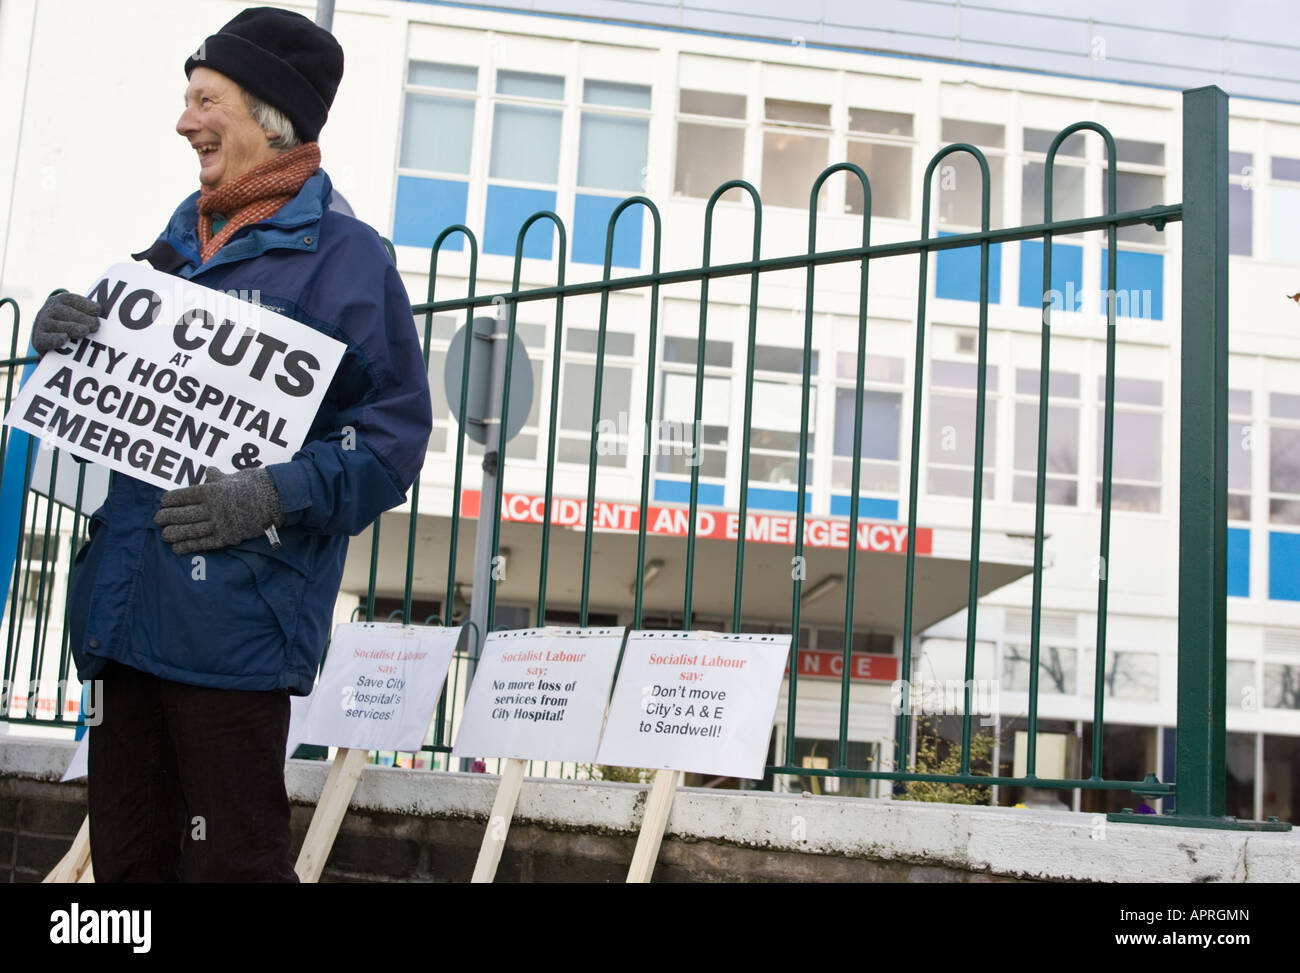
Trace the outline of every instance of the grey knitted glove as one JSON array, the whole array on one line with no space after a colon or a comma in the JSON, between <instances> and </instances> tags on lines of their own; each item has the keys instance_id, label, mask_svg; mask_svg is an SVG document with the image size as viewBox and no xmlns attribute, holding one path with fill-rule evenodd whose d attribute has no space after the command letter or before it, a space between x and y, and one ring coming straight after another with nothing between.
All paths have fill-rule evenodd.
<instances>
[{"instance_id":1,"label":"grey knitted glove","mask_svg":"<svg viewBox=\"0 0 1300 973\"><path fill-rule=\"evenodd\" d=\"M262 534L271 526L282 526L284 519L282 507L272 479L266 469L259 467L228 475L210 467L204 483L163 493L161 506L154 519L156 524L163 527L162 537L177 555L225 547Z\"/></svg>"},{"instance_id":2,"label":"grey knitted glove","mask_svg":"<svg viewBox=\"0 0 1300 973\"><path fill-rule=\"evenodd\" d=\"M32 337L32 345L38 353L42 354L60 347L69 340L77 340L99 329L99 303L69 291L51 296L36 315Z\"/></svg>"}]
</instances>

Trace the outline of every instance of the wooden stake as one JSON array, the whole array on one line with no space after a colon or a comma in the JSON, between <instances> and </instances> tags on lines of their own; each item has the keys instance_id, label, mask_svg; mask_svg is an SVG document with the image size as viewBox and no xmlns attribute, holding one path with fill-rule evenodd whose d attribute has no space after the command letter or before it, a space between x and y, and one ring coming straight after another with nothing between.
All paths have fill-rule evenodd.
<instances>
[{"instance_id":1,"label":"wooden stake","mask_svg":"<svg viewBox=\"0 0 1300 973\"><path fill-rule=\"evenodd\" d=\"M341 747L337 752L303 843L295 868L301 882L318 882L338 831L364 767L368 751Z\"/></svg>"},{"instance_id":2,"label":"wooden stake","mask_svg":"<svg viewBox=\"0 0 1300 973\"><path fill-rule=\"evenodd\" d=\"M89 817L87 816L83 821L68 852L43 880L44 883L71 883L81 881L93 881L83 876L89 874L90 858Z\"/></svg>"},{"instance_id":3,"label":"wooden stake","mask_svg":"<svg viewBox=\"0 0 1300 973\"><path fill-rule=\"evenodd\" d=\"M489 883L493 882L506 842L508 832L524 776L525 760L511 758L506 760L489 818L488 825L471 881L473 883Z\"/></svg>"},{"instance_id":4,"label":"wooden stake","mask_svg":"<svg viewBox=\"0 0 1300 973\"><path fill-rule=\"evenodd\" d=\"M630 883L648 883L651 879L675 796L675 792L681 778L681 772L673 770L659 770L656 774L647 802L642 826L626 881Z\"/></svg>"}]
</instances>

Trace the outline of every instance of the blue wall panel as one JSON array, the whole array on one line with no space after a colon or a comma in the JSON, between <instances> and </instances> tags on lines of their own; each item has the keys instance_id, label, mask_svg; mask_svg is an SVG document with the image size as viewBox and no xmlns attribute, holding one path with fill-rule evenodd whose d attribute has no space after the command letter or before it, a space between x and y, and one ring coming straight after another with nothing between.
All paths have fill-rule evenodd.
<instances>
[{"instance_id":1,"label":"blue wall panel","mask_svg":"<svg viewBox=\"0 0 1300 973\"><path fill-rule=\"evenodd\" d=\"M431 248L438 234L449 225L466 223L468 183L455 181L402 175L398 177L398 185L394 219L393 242L397 245ZM458 251L465 248L464 234L456 233L444 243L444 248Z\"/></svg>"},{"instance_id":2,"label":"blue wall panel","mask_svg":"<svg viewBox=\"0 0 1300 973\"><path fill-rule=\"evenodd\" d=\"M1250 597L1250 531L1246 528L1227 528L1227 595L1239 597Z\"/></svg>"},{"instance_id":3,"label":"blue wall panel","mask_svg":"<svg viewBox=\"0 0 1300 973\"><path fill-rule=\"evenodd\" d=\"M980 247L975 246L937 252L935 256L935 297L959 300L978 301L980 292ZM1000 303L1000 289L1002 244L989 247L989 304ZM940 237L955 235L948 232L939 232Z\"/></svg>"},{"instance_id":4,"label":"blue wall panel","mask_svg":"<svg viewBox=\"0 0 1300 973\"><path fill-rule=\"evenodd\" d=\"M1052 305L1053 310L1077 311L1081 302L1083 289L1083 249L1079 245L1053 244L1051 289L1059 296L1053 296ZM1021 307L1042 308L1041 284L1044 249L1042 242L1037 240L1020 241L1019 284L1018 302Z\"/></svg>"},{"instance_id":5,"label":"blue wall panel","mask_svg":"<svg viewBox=\"0 0 1300 973\"><path fill-rule=\"evenodd\" d=\"M798 491L751 487L748 492L748 510L767 510L793 513L797 511ZM811 512L811 494L805 494L805 512Z\"/></svg>"},{"instance_id":6,"label":"blue wall panel","mask_svg":"<svg viewBox=\"0 0 1300 973\"><path fill-rule=\"evenodd\" d=\"M572 246L572 261L603 266L609 217L622 200L614 197L578 194L575 203ZM612 266L638 269L641 265L641 249L644 206L632 205L621 214L615 228Z\"/></svg>"},{"instance_id":7,"label":"blue wall panel","mask_svg":"<svg viewBox=\"0 0 1300 973\"><path fill-rule=\"evenodd\" d=\"M1269 532L1269 599L1300 601L1300 533Z\"/></svg>"},{"instance_id":8,"label":"blue wall panel","mask_svg":"<svg viewBox=\"0 0 1300 973\"><path fill-rule=\"evenodd\" d=\"M1117 316L1144 317L1159 320L1163 320L1163 254L1120 250L1117 256L1117 275L1118 279ZM1101 248L1101 287L1103 292L1108 289L1108 248Z\"/></svg>"},{"instance_id":9,"label":"blue wall panel","mask_svg":"<svg viewBox=\"0 0 1300 973\"><path fill-rule=\"evenodd\" d=\"M690 503L690 481L655 479L653 500L682 503ZM723 484L710 484L700 483L698 487L698 502L702 505L720 507L724 505L725 490Z\"/></svg>"},{"instance_id":10,"label":"blue wall panel","mask_svg":"<svg viewBox=\"0 0 1300 973\"><path fill-rule=\"evenodd\" d=\"M895 500L859 496L858 516L876 520L898 520L899 501ZM851 511L851 497L847 495L831 495L830 514L837 516L848 516Z\"/></svg>"},{"instance_id":11,"label":"blue wall panel","mask_svg":"<svg viewBox=\"0 0 1300 973\"><path fill-rule=\"evenodd\" d=\"M519 230L528 217L541 210L554 210L556 203L556 193L552 191L493 185L488 187L483 249L485 253L514 256ZM532 226L524 242L523 255L528 258L549 260L553 257L555 230L550 220L542 220Z\"/></svg>"}]
</instances>

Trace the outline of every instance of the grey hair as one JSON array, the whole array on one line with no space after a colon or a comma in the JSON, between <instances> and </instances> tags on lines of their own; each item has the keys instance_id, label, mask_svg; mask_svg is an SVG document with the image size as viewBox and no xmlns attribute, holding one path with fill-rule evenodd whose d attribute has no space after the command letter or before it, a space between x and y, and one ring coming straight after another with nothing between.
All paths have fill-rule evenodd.
<instances>
[{"instance_id":1,"label":"grey hair","mask_svg":"<svg viewBox=\"0 0 1300 973\"><path fill-rule=\"evenodd\" d=\"M245 90L243 94L246 106L251 116L265 132L272 136L268 142L270 148L283 152L298 146L301 141L292 123L285 114Z\"/></svg>"}]
</instances>

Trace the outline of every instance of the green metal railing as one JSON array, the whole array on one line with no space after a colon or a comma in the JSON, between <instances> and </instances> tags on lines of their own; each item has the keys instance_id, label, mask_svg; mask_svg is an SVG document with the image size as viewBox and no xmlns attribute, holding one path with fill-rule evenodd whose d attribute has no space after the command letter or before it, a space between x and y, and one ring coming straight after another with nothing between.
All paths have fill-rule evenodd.
<instances>
[{"instance_id":1,"label":"green metal railing","mask_svg":"<svg viewBox=\"0 0 1300 973\"><path fill-rule=\"evenodd\" d=\"M989 167L981 150L966 143L944 147L926 165L919 239L871 244L871 188L864 170L850 163L833 164L818 176L810 191L806 252L762 259L763 206L757 189L741 179L720 185L706 203L700 266L661 271L661 218L655 203L641 195L621 201L608 220L602 275L598 280L565 282L567 239L564 222L553 212L537 212L519 228L509 291L477 294L479 241L464 224L443 228L432 245L426 300L414 306L428 364L435 315L461 315L469 328L477 310L503 305L513 345L519 305L552 301L554 309L536 617L539 626L547 617L565 302L585 295L599 297L578 613L584 626L591 610L594 516L598 492L597 452L611 295L619 291L648 294L645 418L647 440L641 464L632 626L643 625L649 493L661 290L697 284L699 315L696 343L693 456L700 457L711 282L749 277L744 404L740 433L740 487L730 630L745 629L744 583L759 286L762 275L795 270L805 274L798 479L792 564L803 564L817 271L837 264L859 267L855 403L848 537L858 537L871 264L884 258L919 257L913 370L900 675L913 673L921 432L931 254L977 246L980 267L969 561L959 768L954 774L916 768L912 757L913 714L905 691L895 725L893 767L847 765L858 544L847 543L837 763L823 769L795 765L803 572L792 571L789 627L792 637L784 749L767 769L769 774L870 780L1115 791L1178 799L1176 812L1159 823L1231 825L1225 814L1226 402L1227 98L1215 87L1184 94L1183 203L1122 212L1117 209L1115 140L1103 125L1081 121L1057 133L1046 155L1042 224L991 229ZM1147 224L1158 229L1181 220L1183 292L1177 782L1103 777L1108 596L1115 410L1117 230ZM1108 285L1098 584L1090 775L1056 780L1037 775L1051 328L1052 239L1092 231L1105 232ZM999 243L1043 239L1043 295L1039 374L1026 768L1023 776L976 773L971 764L987 398L990 248ZM1053 174L1058 151L1067 138L1086 131L1102 138L1107 155L1104 215L1053 221ZM932 181L939 163L961 153L973 160L982 179L979 231L931 237ZM859 181L864 196L860 245L823 252L817 248L818 198L828 178L838 173ZM712 263L714 208L723 195L738 189L752 205L752 249L747 260ZM424 622L452 624L466 452L464 424L457 424L450 508L432 512L445 519L449 540L441 614ZM615 278L611 275L617 222L633 206L650 213L650 272ZM555 233L559 243L554 285L520 287L525 237L535 228ZM701 475L698 461L690 470L682 628L692 627ZM418 481L410 496L402 605L389 619L411 623L421 497ZM468 244L466 294L450 298L438 294L440 253L453 237ZM440 701L429 751L446 755L463 688L458 665ZM507 415L511 375L507 364L496 446L486 450L485 462L497 464L496 499L499 510L508 462ZM380 552L378 520L371 529L369 587L358 615L373 619ZM15 656L14 631L27 631L18 604L16 565L5 658L6 677ZM62 511L24 492L19 518L44 512L46 530L59 528ZM464 342L459 414L466 414L472 341ZM7 364L12 394L15 369L29 360L16 356L17 308L14 304L15 338ZM496 583L488 589L488 631L494 630ZM501 517L490 524L493 555L500 550ZM66 635L58 658L61 673L67 669ZM477 639L457 656L463 661L477 652ZM44 647L37 636L32 672ZM9 434L0 443L1 465Z\"/></svg>"}]
</instances>

